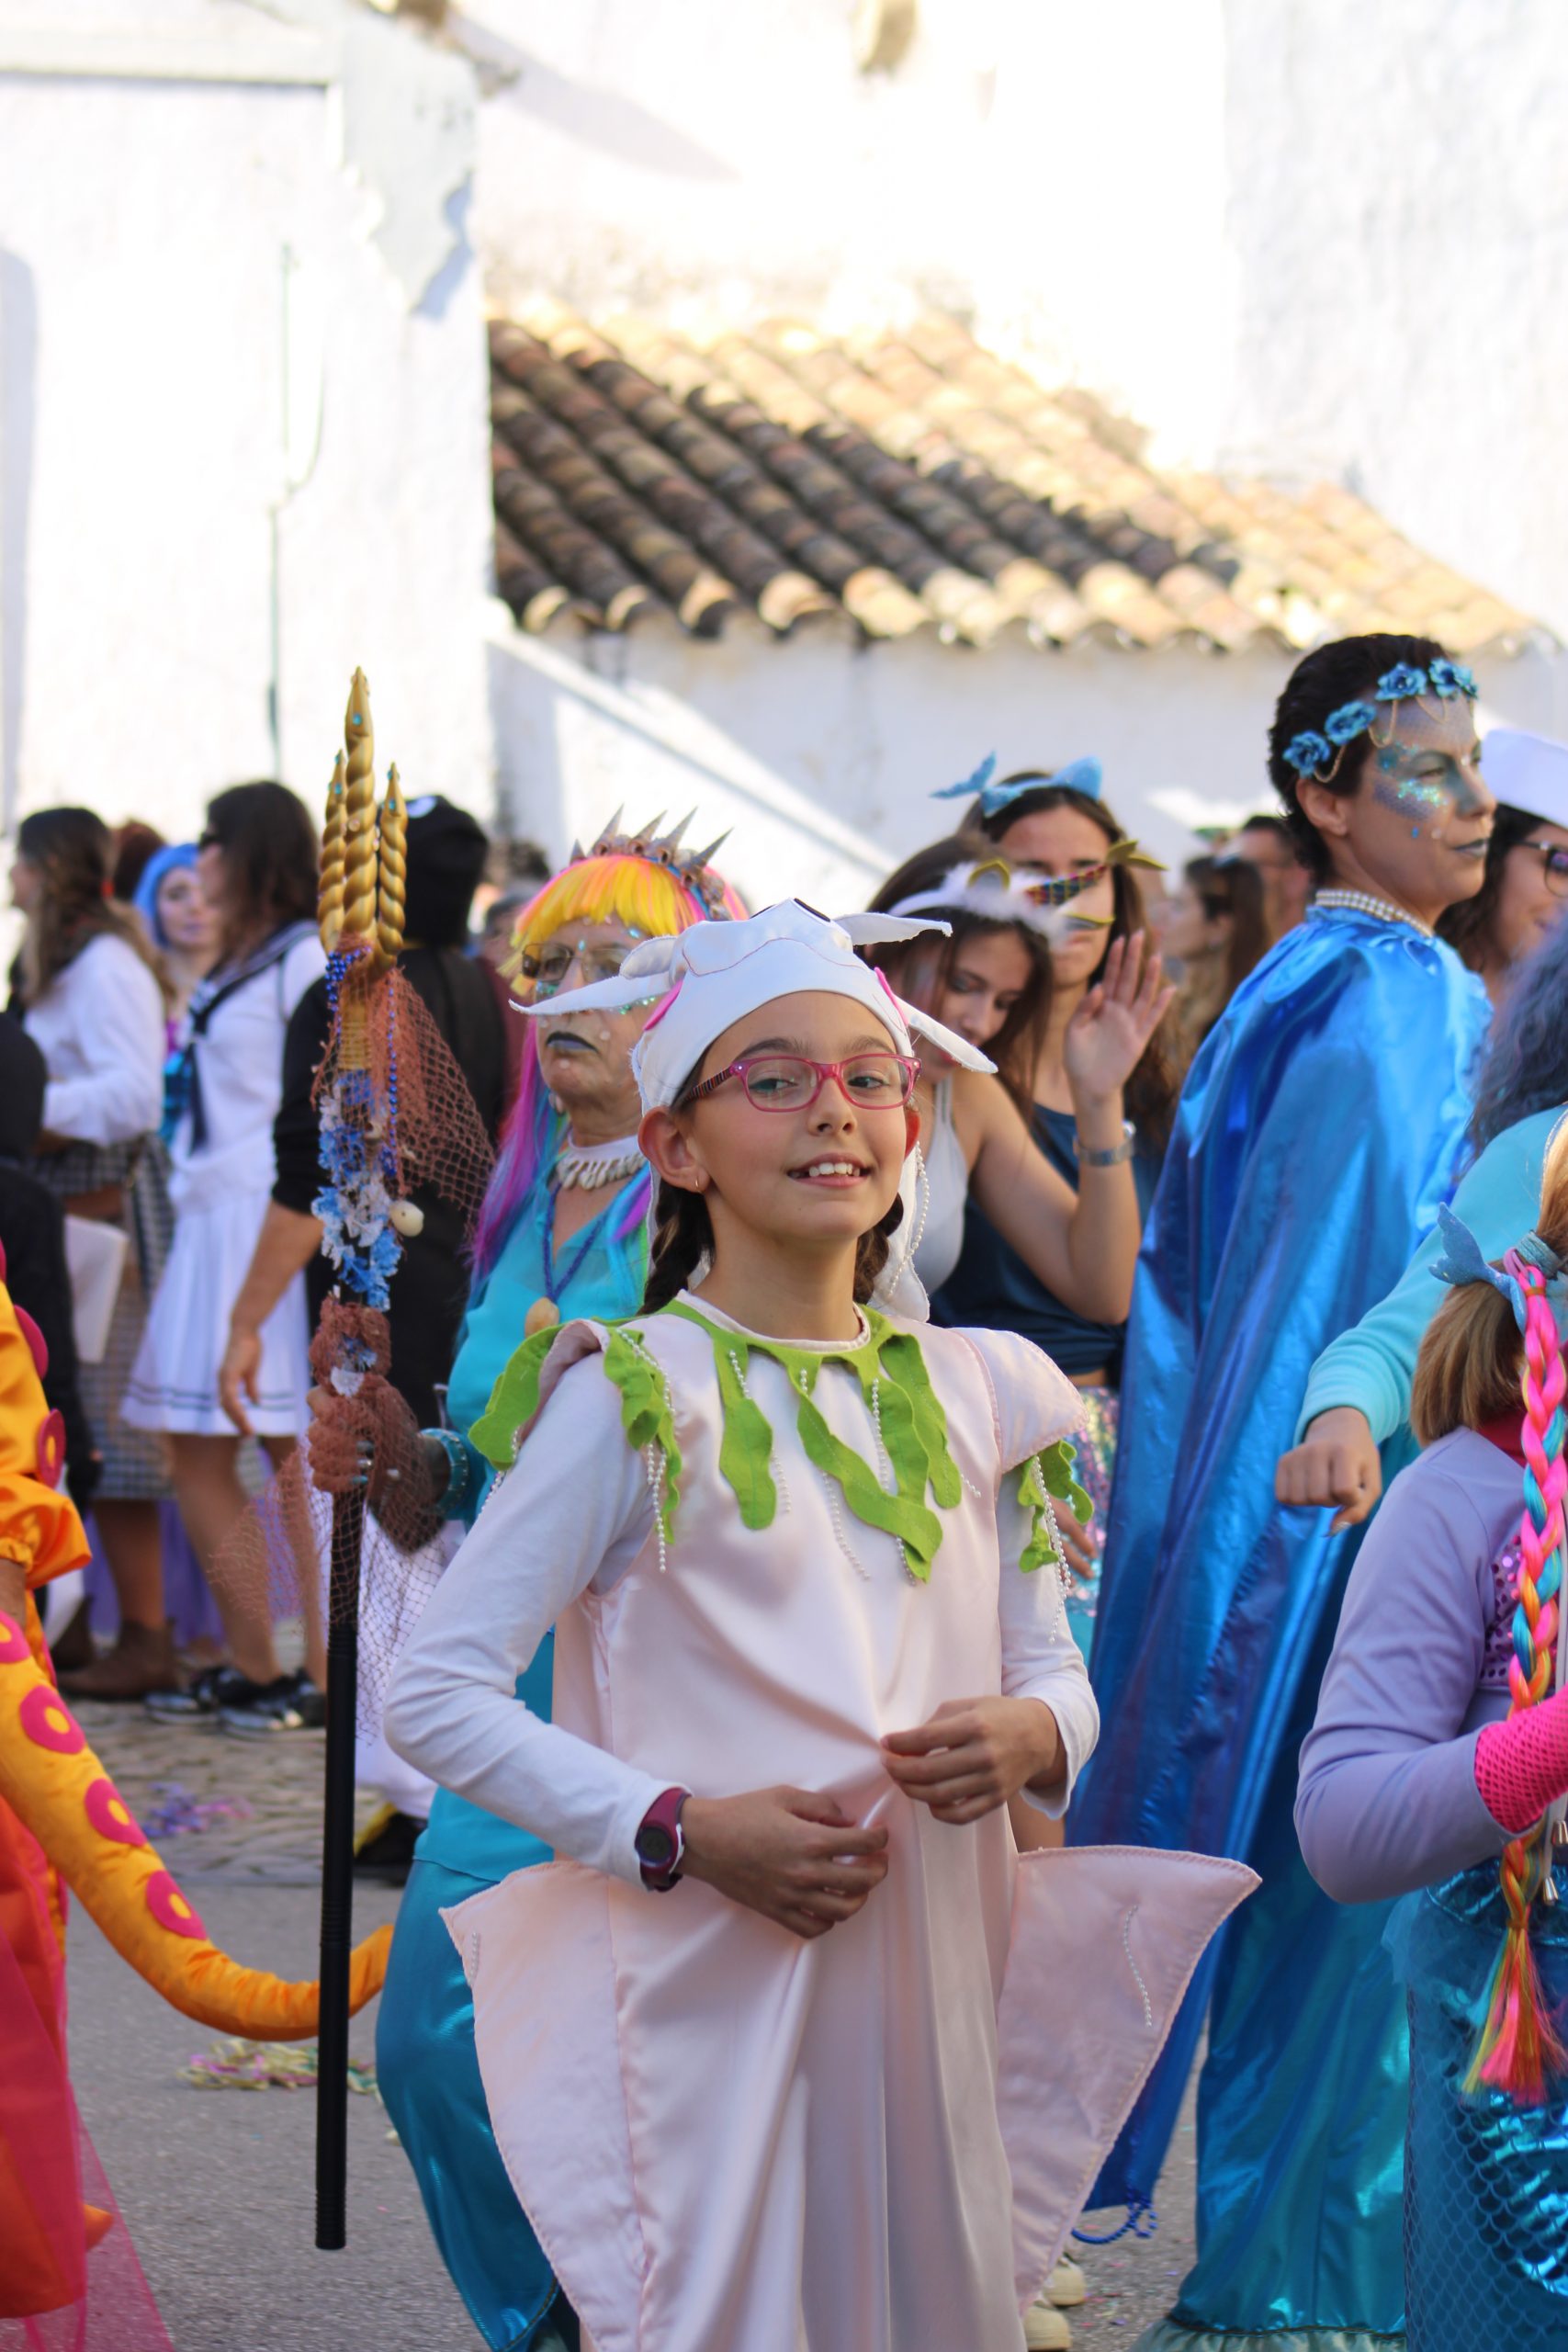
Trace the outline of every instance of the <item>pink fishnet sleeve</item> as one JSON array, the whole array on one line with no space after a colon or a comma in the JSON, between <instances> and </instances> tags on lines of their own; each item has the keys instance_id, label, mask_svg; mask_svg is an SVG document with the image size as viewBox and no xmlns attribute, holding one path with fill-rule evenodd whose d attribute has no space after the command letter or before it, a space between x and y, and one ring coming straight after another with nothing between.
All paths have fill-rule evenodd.
<instances>
[{"instance_id":1,"label":"pink fishnet sleeve","mask_svg":"<svg viewBox=\"0 0 1568 2352\"><path fill-rule=\"evenodd\" d=\"M1484 1725L1478 1737L1474 1761L1475 1785L1489 1813L1499 1826L1517 1837L1531 1826L1552 1801L1568 1794L1568 1692L1567 1689L1510 1718Z\"/></svg>"}]
</instances>

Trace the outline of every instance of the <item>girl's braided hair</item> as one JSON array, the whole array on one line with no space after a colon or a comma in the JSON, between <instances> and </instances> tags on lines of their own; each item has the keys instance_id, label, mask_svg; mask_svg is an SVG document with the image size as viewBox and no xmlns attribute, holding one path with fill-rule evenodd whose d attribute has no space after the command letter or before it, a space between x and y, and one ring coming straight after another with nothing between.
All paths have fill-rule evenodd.
<instances>
[{"instance_id":1,"label":"girl's braided hair","mask_svg":"<svg viewBox=\"0 0 1568 2352\"><path fill-rule=\"evenodd\" d=\"M1433 1320L1418 1361L1412 1421L1425 1444L1439 1434L1438 1401L1446 1378L1451 1411L1467 1355L1482 1361L1465 1417L1471 1427L1506 1409L1496 1392L1523 1402L1524 1509L1519 1531L1520 1562L1509 1668L1510 1719L1539 1703L1552 1693L1563 1562L1568 1381L1555 1313L1542 1270L1512 1249L1502 1262L1526 1294L1526 1322L1522 1339L1511 1306L1495 1288L1475 1282L1456 1289ZM1529 1938L1530 1915L1551 1867L1550 1828L1543 1822L1506 1847L1499 1870L1506 1928L1464 2088L1503 2090L1520 2104L1538 2103L1545 2095L1546 2076L1568 2071L1568 2058L1543 1997ZM1568 1126L1567 1120L1557 1128L1547 1154L1537 1232L1551 1249L1568 1261Z\"/></svg>"}]
</instances>

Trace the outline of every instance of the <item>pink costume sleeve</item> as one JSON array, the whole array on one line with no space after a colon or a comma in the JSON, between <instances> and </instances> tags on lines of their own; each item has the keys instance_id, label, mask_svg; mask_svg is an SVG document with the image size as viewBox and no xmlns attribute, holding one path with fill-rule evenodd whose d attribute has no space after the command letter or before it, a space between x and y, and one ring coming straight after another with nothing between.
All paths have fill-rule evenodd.
<instances>
[{"instance_id":1,"label":"pink costume sleeve","mask_svg":"<svg viewBox=\"0 0 1568 2352\"><path fill-rule=\"evenodd\" d=\"M1475 1786L1493 1818L1511 1835L1520 1835L1538 1820L1551 1803L1568 1794L1568 1690L1562 1690L1518 1715L1483 1726L1478 1735L1474 1760Z\"/></svg>"}]
</instances>

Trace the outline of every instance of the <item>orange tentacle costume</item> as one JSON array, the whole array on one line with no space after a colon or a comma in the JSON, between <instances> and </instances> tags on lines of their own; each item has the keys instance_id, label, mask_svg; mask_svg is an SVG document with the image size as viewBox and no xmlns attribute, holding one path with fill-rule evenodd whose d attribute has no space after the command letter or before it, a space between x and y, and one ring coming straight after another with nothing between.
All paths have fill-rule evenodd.
<instances>
[{"instance_id":1,"label":"orange tentacle costume","mask_svg":"<svg viewBox=\"0 0 1568 2352\"><path fill-rule=\"evenodd\" d=\"M266 2039L302 2038L317 2030L317 1987L241 1967L209 1941L196 1912L132 1816L56 1688L31 1590L89 1557L77 1510L60 1490L64 1430L40 1387L48 1356L35 1325L9 1298L0 1249L0 1559L22 1567L28 1589L25 1625L0 1610L0 2321L60 2310L84 2297L86 2254L110 2224L108 2212L81 2203L74 2121L66 2074L63 1881L120 1953L177 2010L219 2030ZM355 1951L351 1986L355 2009L380 1989L391 1930L383 1927Z\"/></svg>"},{"instance_id":2,"label":"orange tentacle costume","mask_svg":"<svg viewBox=\"0 0 1568 2352\"><path fill-rule=\"evenodd\" d=\"M291 1982L235 1963L208 1939L200 1919L118 1793L52 1681L35 1663L20 1628L0 1612L0 1799L14 1811L121 1956L178 2011L220 2031L265 2039L301 2038L317 2030L316 1982ZM355 2010L376 1995L383 1979L391 1929L383 1926L355 1949L350 1998Z\"/></svg>"}]
</instances>

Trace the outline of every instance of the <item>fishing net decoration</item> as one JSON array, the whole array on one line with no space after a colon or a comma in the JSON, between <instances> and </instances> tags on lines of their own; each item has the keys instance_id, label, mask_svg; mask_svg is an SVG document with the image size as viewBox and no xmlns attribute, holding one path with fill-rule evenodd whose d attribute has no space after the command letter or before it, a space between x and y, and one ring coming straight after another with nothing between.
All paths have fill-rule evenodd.
<instances>
[{"instance_id":1,"label":"fishing net decoration","mask_svg":"<svg viewBox=\"0 0 1568 2352\"><path fill-rule=\"evenodd\" d=\"M280 1616L358 1626L357 1718L361 1737L375 1736L390 1666L446 1557L413 1415L389 1382L389 1290L405 1243L423 1229L425 1207L440 1201L456 1213L470 1240L492 1166L491 1147L458 1066L425 1005L398 969L406 886L407 814L395 765L378 809L368 683L355 671L323 830L318 903L331 1014L328 1044L314 1085L323 1183L314 1204L336 1281L311 1346L313 1431L241 1521L216 1566L215 1582ZM352 1553L364 1504L358 1580L340 1570ZM338 1497L338 1596L333 1593L333 1494Z\"/></svg>"}]
</instances>

